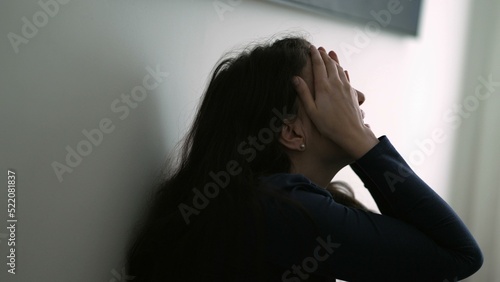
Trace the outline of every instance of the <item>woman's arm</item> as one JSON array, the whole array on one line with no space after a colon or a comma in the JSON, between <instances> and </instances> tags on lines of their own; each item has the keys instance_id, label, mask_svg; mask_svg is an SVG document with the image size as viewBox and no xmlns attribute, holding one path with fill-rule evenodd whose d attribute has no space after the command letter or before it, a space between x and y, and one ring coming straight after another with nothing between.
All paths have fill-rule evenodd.
<instances>
[{"instance_id":1,"label":"woman's arm","mask_svg":"<svg viewBox=\"0 0 500 282\"><path fill-rule=\"evenodd\" d=\"M365 125L360 114L355 92L333 53L328 56L324 50L319 51L312 47L311 54L314 77L314 93L310 92L305 82L299 78L296 88L305 110L320 132L347 152L356 162L351 166L372 194L383 215L376 214L346 207L319 193L312 193L307 189L302 189L300 185L290 191L290 195L302 203L319 227L321 240L331 240L339 246L327 256L318 266L315 273L350 281L454 281L468 276L477 271L482 264L482 254L477 244L464 224L448 205L424 182L413 172L386 137L376 138L370 128Z\"/></svg>"},{"instance_id":2,"label":"woman's arm","mask_svg":"<svg viewBox=\"0 0 500 282\"><path fill-rule=\"evenodd\" d=\"M275 253L284 254L276 259L283 265L295 265L282 277L284 281L301 281L293 279L304 275L332 277L348 281L419 281L433 282L456 281L471 275L479 269L483 260L481 252L473 237L460 219L447 204L410 169L386 137L381 137L379 143L354 164L353 168L371 192L376 191L383 199L383 209L391 210L391 215L382 215L344 206L336 202L317 186L299 180L289 181L287 189L290 197L300 202L311 216L319 229L319 236L295 235L294 229L285 224L281 225L284 219L275 221L276 229L270 233L281 239L274 242ZM289 249L289 242L300 240L310 250L301 258L293 258L294 251ZM386 176L391 174L400 175L402 181L395 183L387 180ZM296 217L296 226L309 226L306 218ZM318 266L313 269L308 266L313 265L312 258Z\"/></svg>"},{"instance_id":3,"label":"woman's arm","mask_svg":"<svg viewBox=\"0 0 500 282\"><path fill-rule=\"evenodd\" d=\"M372 194L379 195L378 205L383 213L404 222L414 227L428 237L446 254L450 255L450 273L456 273L456 277L462 279L477 271L482 264L483 258L479 247L467 228L450 206L441 198L423 181L415 174L385 136L379 138L381 142L351 166ZM388 215L383 212L388 210Z\"/></svg>"}]
</instances>

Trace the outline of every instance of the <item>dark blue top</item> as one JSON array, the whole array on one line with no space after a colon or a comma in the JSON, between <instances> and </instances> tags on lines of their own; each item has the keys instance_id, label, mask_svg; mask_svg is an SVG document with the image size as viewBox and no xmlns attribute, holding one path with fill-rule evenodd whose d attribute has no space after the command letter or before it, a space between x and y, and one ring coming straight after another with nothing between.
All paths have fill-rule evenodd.
<instances>
[{"instance_id":1,"label":"dark blue top","mask_svg":"<svg viewBox=\"0 0 500 282\"><path fill-rule=\"evenodd\" d=\"M313 183L307 178L298 174L276 174L263 179L265 183L277 187L289 197L302 205L310 218L294 206L270 200L268 214L270 261L284 270L280 281L335 281L335 278L348 281L456 281L471 275L479 269L483 260L481 252L476 242L462 221L446 202L415 174L386 137L382 136L379 143L351 166L374 198L382 214L378 214L344 206L334 201L329 192ZM318 229L316 233L310 219L314 221Z\"/></svg>"}]
</instances>

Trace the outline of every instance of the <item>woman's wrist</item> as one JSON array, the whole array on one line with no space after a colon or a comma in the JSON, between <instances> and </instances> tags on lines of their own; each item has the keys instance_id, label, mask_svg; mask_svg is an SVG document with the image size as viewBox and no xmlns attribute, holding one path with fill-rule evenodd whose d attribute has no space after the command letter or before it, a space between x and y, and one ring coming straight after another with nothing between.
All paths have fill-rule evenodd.
<instances>
[{"instance_id":1,"label":"woman's wrist","mask_svg":"<svg viewBox=\"0 0 500 282\"><path fill-rule=\"evenodd\" d=\"M354 135L349 138L343 140L345 140L344 144L339 144L352 158L356 160L360 158L364 155L379 143L378 139L368 127L362 133Z\"/></svg>"}]
</instances>

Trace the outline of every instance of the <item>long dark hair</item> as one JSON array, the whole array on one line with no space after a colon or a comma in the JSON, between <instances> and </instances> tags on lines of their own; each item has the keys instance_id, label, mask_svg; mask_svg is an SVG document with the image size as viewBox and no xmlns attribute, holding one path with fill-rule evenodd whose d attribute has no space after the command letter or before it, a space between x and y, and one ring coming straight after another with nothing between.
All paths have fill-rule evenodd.
<instances>
[{"instance_id":1,"label":"long dark hair","mask_svg":"<svg viewBox=\"0 0 500 282\"><path fill-rule=\"evenodd\" d=\"M130 275L135 276L134 281L210 281L216 277L244 277L251 281L248 275L267 271L262 259L263 246L252 245L245 239L250 232L257 243L262 237L263 215L258 196L272 193L260 183L258 178L277 173L289 173L291 162L277 139L284 120L297 114L297 94L291 82L292 77L300 74L308 60L310 43L301 37L288 37L248 48L237 55L224 58L217 64L199 107L193 124L184 141L178 164L161 184L153 199L149 212L133 239L127 258L127 267ZM329 189L335 195L335 189Z\"/></svg>"}]
</instances>

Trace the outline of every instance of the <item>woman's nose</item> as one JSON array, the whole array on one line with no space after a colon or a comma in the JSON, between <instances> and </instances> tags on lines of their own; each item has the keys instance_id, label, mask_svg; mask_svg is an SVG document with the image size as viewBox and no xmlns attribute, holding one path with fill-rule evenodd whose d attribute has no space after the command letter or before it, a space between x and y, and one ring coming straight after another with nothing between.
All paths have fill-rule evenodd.
<instances>
[{"instance_id":1,"label":"woman's nose","mask_svg":"<svg viewBox=\"0 0 500 282\"><path fill-rule=\"evenodd\" d=\"M361 91L355 90L357 92L358 100L360 106L364 103L365 99L365 96Z\"/></svg>"}]
</instances>

